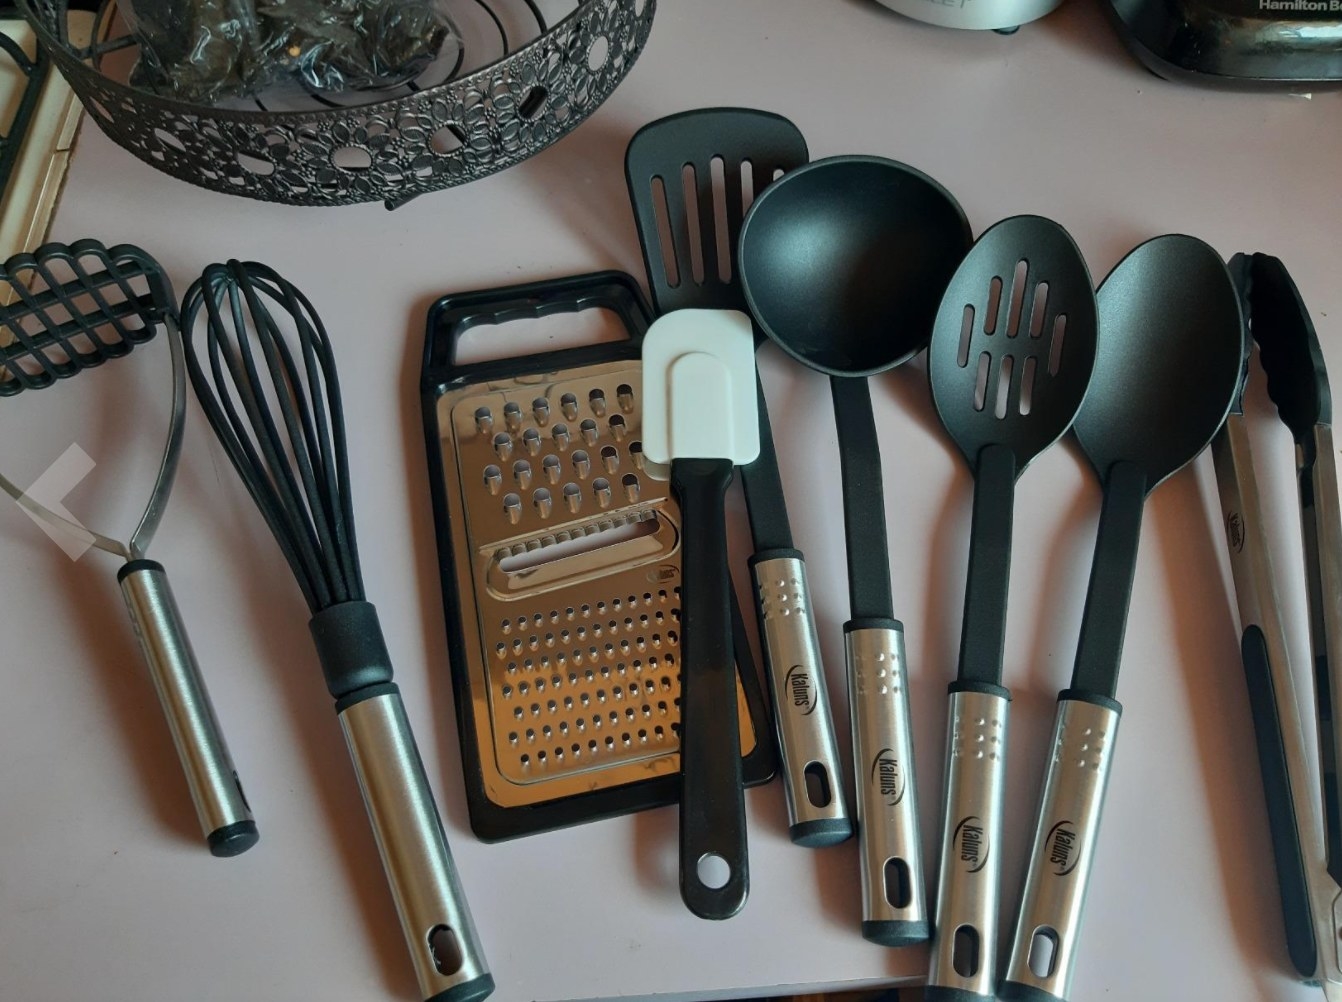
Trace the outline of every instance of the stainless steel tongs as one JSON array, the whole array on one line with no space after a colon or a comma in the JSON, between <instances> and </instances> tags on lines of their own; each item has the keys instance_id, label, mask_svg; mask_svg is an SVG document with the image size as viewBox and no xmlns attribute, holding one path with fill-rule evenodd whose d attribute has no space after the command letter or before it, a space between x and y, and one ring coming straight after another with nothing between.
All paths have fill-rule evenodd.
<instances>
[{"instance_id":1,"label":"stainless steel tongs","mask_svg":"<svg viewBox=\"0 0 1342 1002\"><path fill-rule=\"evenodd\" d=\"M1244 382L1228 420L1212 445L1241 623L1241 645L1267 806L1289 954L1295 968L1306 980L1320 984L1328 1000L1342 1000L1342 823L1339 813L1339 751L1334 722L1342 719L1342 528L1331 426L1331 400L1323 358L1314 327L1289 273L1278 259L1263 254L1237 255L1230 263L1267 379L1268 394L1295 440L1317 718L1320 796L1310 797L1310 759L1274 581L1243 407Z\"/></svg>"}]
</instances>

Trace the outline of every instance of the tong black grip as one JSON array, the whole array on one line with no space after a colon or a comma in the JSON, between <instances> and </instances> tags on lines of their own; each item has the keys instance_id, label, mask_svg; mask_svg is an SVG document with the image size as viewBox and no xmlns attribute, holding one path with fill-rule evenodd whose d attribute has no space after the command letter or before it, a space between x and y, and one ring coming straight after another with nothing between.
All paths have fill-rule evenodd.
<instances>
[{"instance_id":1,"label":"tong black grip","mask_svg":"<svg viewBox=\"0 0 1342 1002\"><path fill-rule=\"evenodd\" d=\"M1318 961L1305 870L1294 806L1294 796L1287 767L1285 746L1279 719L1266 638L1258 625L1249 625L1242 634L1241 648L1275 861L1289 955L1297 971L1304 977L1315 977Z\"/></svg>"}]
</instances>

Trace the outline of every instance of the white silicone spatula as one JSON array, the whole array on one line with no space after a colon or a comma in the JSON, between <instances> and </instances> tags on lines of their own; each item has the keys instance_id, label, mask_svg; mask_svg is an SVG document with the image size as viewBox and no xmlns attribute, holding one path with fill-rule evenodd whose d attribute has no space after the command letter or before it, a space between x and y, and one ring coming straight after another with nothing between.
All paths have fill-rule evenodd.
<instances>
[{"instance_id":1,"label":"white silicone spatula","mask_svg":"<svg viewBox=\"0 0 1342 1002\"><path fill-rule=\"evenodd\" d=\"M753 331L750 319L739 311L685 309L666 314L651 324L643 341L644 454L654 464L669 464L671 484L680 505L682 521L681 726L680 886L683 899L690 910L704 919L728 919L744 906L749 887L724 504L734 466L754 461L760 449Z\"/></svg>"}]
</instances>

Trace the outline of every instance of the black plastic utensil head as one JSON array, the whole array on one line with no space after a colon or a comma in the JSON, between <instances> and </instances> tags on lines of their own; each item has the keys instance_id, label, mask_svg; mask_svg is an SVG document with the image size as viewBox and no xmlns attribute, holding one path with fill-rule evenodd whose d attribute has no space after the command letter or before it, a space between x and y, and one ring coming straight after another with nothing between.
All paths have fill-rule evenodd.
<instances>
[{"instance_id":1,"label":"black plastic utensil head","mask_svg":"<svg viewBox=\"0 0 1342 1002\"><path fill-rule=\"evenodd\" d=\"M682 308L733 309L745 312L746 304L736 273L738 239L744 215L755 197L775 178L808 162L806 141L793 123L773 113L741 108L709 108L673 115L646 125L635 134L626 151L625 170L654 305L659 314Z\"/></svg>"},{"instance_id":2,"label":"black plastic utensil head","mask_svg":"<svg viewBox=\"0 0 1342 1002\"><path fill-rule=\"evenodd\" d=\"M1099 326L1097 353L1091 386L1073 427L1082 448L1102 481L1115 462L1129 461L1142 469L1147 493L1198 455L1223 424L1239 385L1244 334L1239 295L1221 256L1204 242L1186 235L1166 235L1147 241L1128 254L1103 281L1097 295Z\"/></svg>"},{"instance_id":3,"label":"black plastic utensil head","mask_svg":"<svg viewBox=\"0 0 1342 1002\"><path fill-rule=\"evenodd\" d=\"M1252 336L1259 346L1260 360L1267 378L1268 394L1297 443L1311 442L1315 424L1331 424L1331 396L1325 364L1313 322L1296 286L1285 266L1280 259L1256 252L1252 256L1248 292Z\"/></svg>"},{"instance_id":4,"label":"black plastic utensil head","mask_svg":"<svg viewBox=\"0 0 1342 1002\"><path fill-rule=\"evenodd\" d=\"M1082 254L1066 231L1054 221L1037 216L1016 216L997 223L980 237L955 273L941 303L929 348L928 363L933 400L943 425L972 467L984 445L1001 444L1014 452L1017 477L1039 452L1065 434L1079 410L1089 382L1096 353L1097 310L1093 285Z\"/></svg>"},{"instance_id":5,"label":"black plastic utensil head","mask_svg":"<svg viewBox=\"0 0 1342 1002\"><path fill-rule=\"evenodd\" d=\"M973 239L965 215L950 193L927 175L896 161L867 156L843 156L819 160L783 176L756 198L742 226L739 251L740 277L749 308L766 334L789 354L811 368L835 376L866 376L894 367L916 354L928 343L942 294Z\"/></svg>"},{"instance_id":6,"label":"black plastic utensil head","mask_svg":"<svg viewBox=\"0 0 1342 1002\"><path fill-rule=\"evenodd\" d=\"M129 353L136 345L152 340L162 324L175 316L174 294L160 265L146 252L129 244L108 248L98 241L87 238L70 244L48 243L31 252L12 256L0 268L0 396L11 396L25 389L40 389Z\"/></svg>"}]
</instances>

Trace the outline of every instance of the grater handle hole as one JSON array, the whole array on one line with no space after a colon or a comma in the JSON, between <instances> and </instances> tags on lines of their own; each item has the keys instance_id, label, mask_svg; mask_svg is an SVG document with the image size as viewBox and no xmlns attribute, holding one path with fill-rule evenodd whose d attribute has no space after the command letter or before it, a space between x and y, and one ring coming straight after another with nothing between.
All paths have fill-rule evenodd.
<instances>
[{"instance_id":1,"label":"grater handle hole","mask_svg":"<svg viewBox=\"0 0 1342 1002\"><path fill-rule=\"evenodd\" d=\"M716 890L725 887L731 879L731 867L724 857L716 853L706 853L699 858L696 867L696 874L701 884L709 889Z\"/></svg>"},{"instance_id":2,"label":"grater handle hole","mask_svg":"<svg viewBox=\"0 0 1342 1002\"><path fill-rule=\"evenodd\" d=\"M448 925L439 924L429 931L427 941L435 969L443 976L451 976L459 972L466 961L457 936Z\"/></svg>"}]
</instances>

